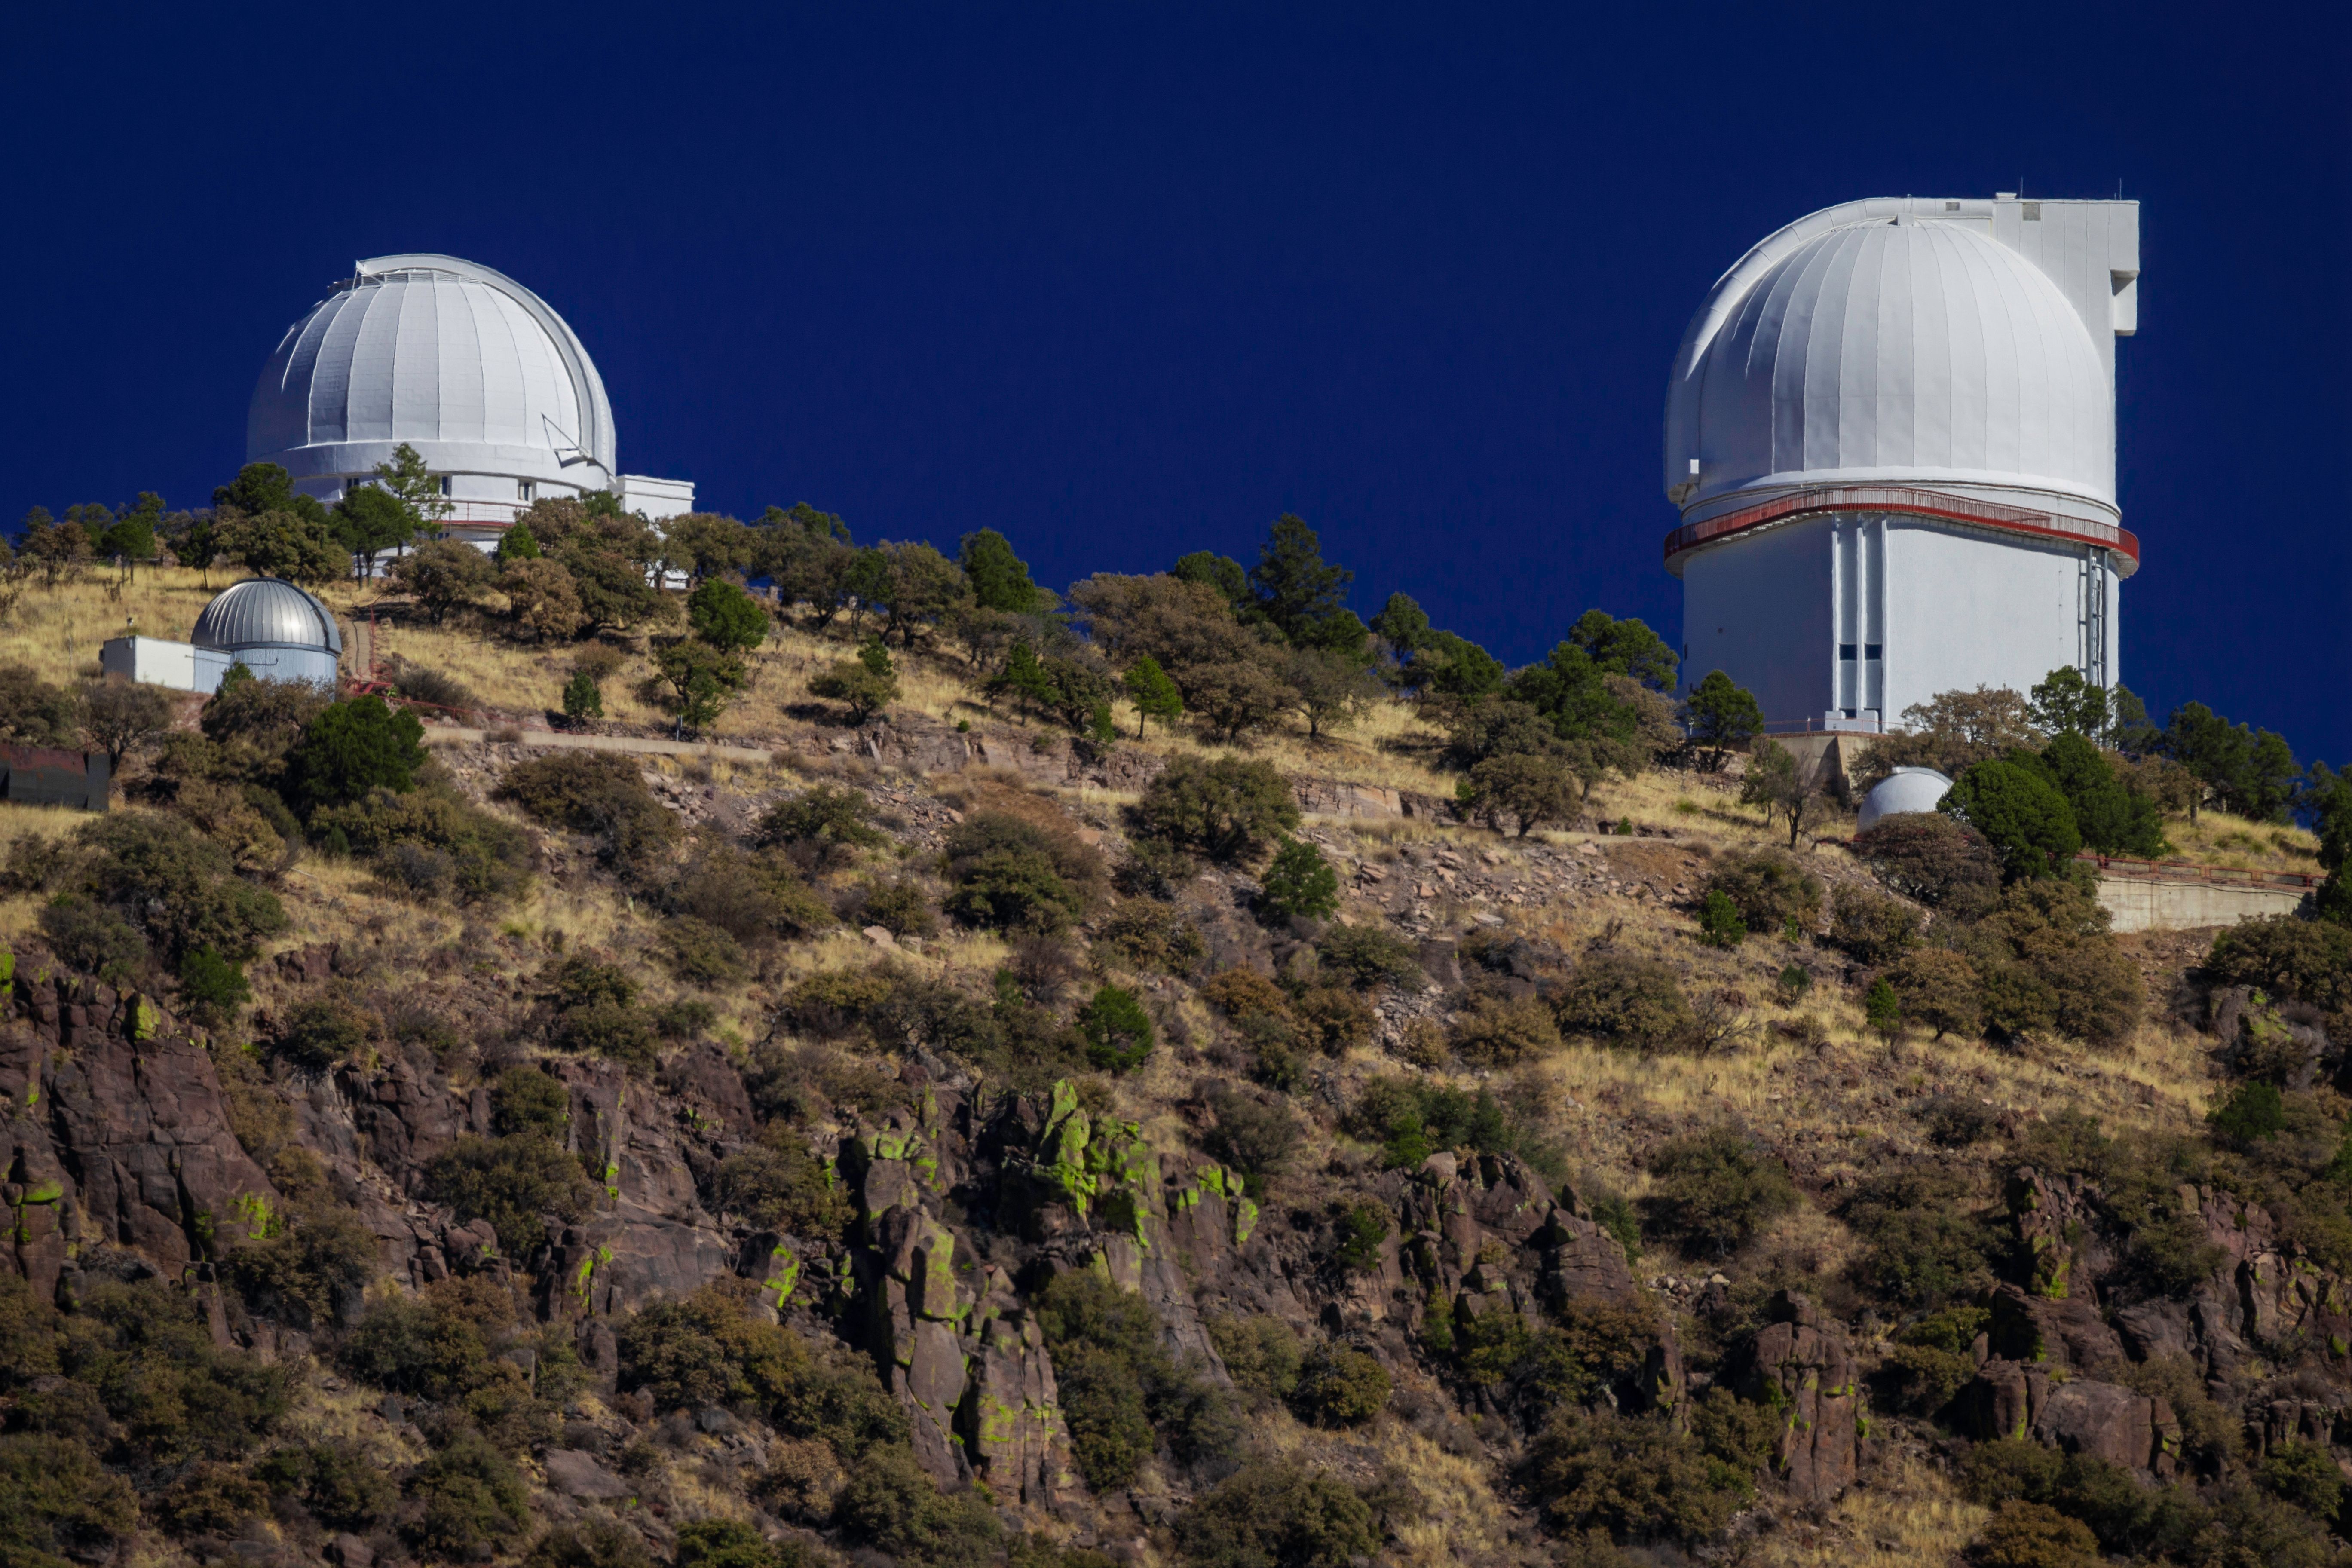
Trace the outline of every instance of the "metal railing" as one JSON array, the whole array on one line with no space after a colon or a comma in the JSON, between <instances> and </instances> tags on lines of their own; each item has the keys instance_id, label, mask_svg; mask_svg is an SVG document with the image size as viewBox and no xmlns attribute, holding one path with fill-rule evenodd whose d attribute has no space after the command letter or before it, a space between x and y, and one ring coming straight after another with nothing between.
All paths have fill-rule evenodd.
<instances>
[{"instance_id":1,"label":"metal railing","mask_svg":"<svg viewBox=\"0 0 2352 1568\"><path fill-rule=\"evenodd\" d=\"M2095 545L2117 552L2136 569L2139 560L2139 541L2128 530L2087 520L2062 516L1910 487L1851 486L1817 489L1793 492L1677 528L1664 541L1666 560L1738 531L1818 513L1862 510L1924 517Z\"/></svg>"}]
</instances>

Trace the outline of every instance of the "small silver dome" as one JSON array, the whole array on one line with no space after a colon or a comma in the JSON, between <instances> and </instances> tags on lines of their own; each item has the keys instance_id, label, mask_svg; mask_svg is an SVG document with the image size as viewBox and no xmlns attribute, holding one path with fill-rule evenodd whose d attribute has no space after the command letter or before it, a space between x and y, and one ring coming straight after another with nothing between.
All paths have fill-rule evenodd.
<instances>
[{"instance_id":1,"label":"small silver dome","mask_svg":"<svg viewBox=\"0 0 2352 1568\"><path fill-rule=\"evenodd\" d=\"M271 578L255 578L235 584L214 599L199 616L191 639L195 646L228 651L267 647L322 649L340 656L342 642L332 613L320 600L291 583Z\"/></svg>"}]
</instances>

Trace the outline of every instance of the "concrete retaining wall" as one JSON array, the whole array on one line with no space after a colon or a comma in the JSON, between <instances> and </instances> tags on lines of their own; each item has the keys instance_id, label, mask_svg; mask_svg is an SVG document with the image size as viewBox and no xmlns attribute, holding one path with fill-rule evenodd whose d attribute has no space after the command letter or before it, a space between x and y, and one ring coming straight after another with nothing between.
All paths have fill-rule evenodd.
<instances>
[{"instance_id":1,"label":"concrete retaining wall","mask_svg":"<svg viewBox=\"0 0 2352 1568\"><path fill-rule=\"evenodd\" d=\"M2295 873L2269 873L2085 855L2077 858L2098 870L2100 902L2110 910L2114 931L2180 930L2229 925L2249 918L2295 913L2316 892L2321 878Z\"/></svg>"}]
</instances>

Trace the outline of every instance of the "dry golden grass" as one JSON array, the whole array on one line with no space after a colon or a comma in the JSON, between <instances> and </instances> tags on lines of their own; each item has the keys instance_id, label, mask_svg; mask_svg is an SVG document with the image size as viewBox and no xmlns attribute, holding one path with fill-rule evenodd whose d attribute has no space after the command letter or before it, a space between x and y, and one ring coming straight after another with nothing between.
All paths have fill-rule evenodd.
<instances>
[{"instance_id":1,"label":"dry golden grass","mask_svg":"<svg viewBox=\"0 0 2352 1568\"><path fill-rule=\"evenodd\" d=\"M2318 843L2315 835L2298 826L2259 823L2214 810L2205 810L2193 824L2185 818L2170 818L2165 825L2166 835L2176 849L2173 858L2238 869L2318 873Z\"/></svg>"},{"instance_id":2,"label":"dry golden grass","mask_svg":"<svg viewBox=\"0 0 2352 1568\"><path fill-rule=\"evenodd\" d=\"M1982 1527L1990 1510L1961 1499L1947 1476L1911 1456L1899 1456L1874 1469L1866 1487L1851 1489L1827 1510L1818 1524L1809 1520L1785 1527L1763 1537L1742 1561L1768 1568L1933 1568L1951 1563Z\"/></svg>"},{"instance_id":3,"label":"dry golden grass","mask_svg":"<svg viewBox=\"0 0 2352 1568\"><path fill-rule=\"evenodd\" d=\"M173 568L141 570L135 581L120 586L119 596L110 593L113 573L94 573L52 590L31 584L17 602L13 614L0 620L0 662L27 664L42 679L61 684L95 673L102 642L125 634L127 617L137 635L169 640L187 640L201 610L236 574L214 572L209 591L197 572Z\"/></svg>"},{"instance_id":4,"label":"dry golden grass","mask_svg":"<svg viewBox=\"0 0 2352 1568\"><path fill-rule=\"evenodd\" d=\"M54 839L62 837L90 818L82 812L64 807L42 806L0 802L0 866L5 866L20 840L31 837ZM21 938L32 931L42 901L38 895L0 893L0 942Z\"/></svg>"}]
</instances>

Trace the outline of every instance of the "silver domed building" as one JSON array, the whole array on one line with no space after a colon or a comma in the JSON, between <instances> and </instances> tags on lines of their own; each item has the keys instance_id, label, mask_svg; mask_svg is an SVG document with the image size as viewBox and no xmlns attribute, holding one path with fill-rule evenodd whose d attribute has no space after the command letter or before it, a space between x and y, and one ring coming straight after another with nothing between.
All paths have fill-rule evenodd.
<instances>
[{"instance_id":1,"label":"silver domed building","mask_svg":"<svg viewBox=\"0 0 2352 1568\"><path fill-rule=\"evenodd\" d=\"M1754 692L1772 727L1873 731L1940 691L1985 686L2028 689L2054 668L2073 666L2099 687L2117 683L2118 584L2139 566L2138 541L2121 527L2116 484L2115 339L2137 331L2137 203L2022 200L2005 193L1993 199L1872 199L1818 211L1763 240L1718 280L1688 327L1669 382L1664 485L1681 517L1665 542L1666 568L1685 583L1685 669L1694 680L1718 668Z\"/></svg>"},{"instance_id":2,"label":"silver domed building","mask_svg":"<svg viewBox=\"0 0 2352 1568\"><path fill-rule=\"evenodd\" d=\"M231 667L242 665L259 679L308 682L331 691L336 688L343 637L332 613L320 599L291 583L271 578L255 578L234 584L211 601L198 617L188 644L132 636L110 640L101 647L100 664L105 672L139 682L207 693L216 691Z\"/></svg>"},{"instance_id":3,"label":"silver domed building","mask_svg":"<svg viewBox=\"0 0 2352 1568\"><path fill-rule=\"evenodd\" d=\"M601 376L582 342L560 315L526 287L488 268L442 254L404 254L368 258L287 331L256 385L248 414L246 461L277 463L290 471L298 489L330 504L373 476L402 443L415 448L440 483L449 533L487 543L538 499L613 489L625 508L657 521L692 510L692 483L620 473L613 414Z\"/></svg>"}]
</instances>

